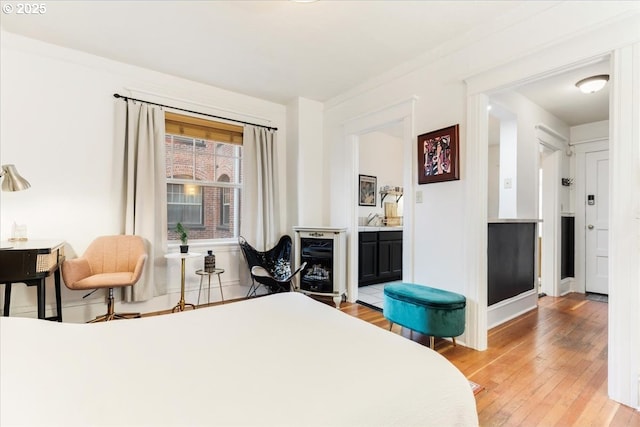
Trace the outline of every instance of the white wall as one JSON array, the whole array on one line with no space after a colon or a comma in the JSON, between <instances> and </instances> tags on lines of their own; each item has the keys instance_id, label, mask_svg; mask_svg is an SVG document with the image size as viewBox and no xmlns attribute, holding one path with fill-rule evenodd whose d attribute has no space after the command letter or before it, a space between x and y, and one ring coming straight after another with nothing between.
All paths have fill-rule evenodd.
<instances>
[{"instance_id":1,"label":"white wall","mask_svg":"<svg viewBox=\"0 0 640 427\"><path fill-rule=\"evenodd\" d=\"M488 148L488 187L487 214L488 218L499 218L500 185L500 144L490 144Z\"/></svg>"},{"instance_id":2,"label":"white wall","mask_svg":"<svg viewBox=\"0 0 640 427\"><path fill-rule=\"evenodd\" d=\"M493 95L491 100L500 104L502 108L514 114L517 126L517 136L516 153L509 153L509 158L515 159L515 169L511 171L516 175L513 184L516 195L515 212L505 210L516 216L502 216L502 210L500 217L521 218L525 219L538 218L538 183L539 155L540 143L536 126L542 124L566 138L565 144L561 148L564 152L568 148L569 132L569 126L556 117L516 92L511 91L500 94ZM563 160L562 165L561 176L569 176L569 165L568 158ZM501 157L501 169L505 166ZM505 192L501 191L501 198Z\"/></svg>"},{"instance_id":3,"label":"white wall","mask_svg":"<svg viewBox=\"0 0 640 427\"><path fill-rule=\"evenodd\" d=\"M327 225L322 209L318 209L318 201L324 198L324 169L323 122L323 103L299 97L287 105L288 143L288 176L297 178L287 180L286 208L289 214L287 232L293 234L292 226L322 226Z\"/></svg>"},{"instance_id":4,"label":"white wall","mask_svg":"<svg viewBox=\"0 0 640 427\"><path fill-rule=\"evenodd\" d=\"M120 233L117 205L119 196L112 179L116 155L113 142L114 114L114 93L129 94L129 89L134 89L137 97L190 109L279 128L279 164L286 165L286 111L285 106L96 57L17 36L3 31L1 35L0 104L0 164L13 163L32 186L29 190L15 193L0 192L0 235L4 240L10 236L13 221L27 225L29 239L57 238L66 241L66 255L70 258L82 253L93 238L99 235ZM227 270L222 276L227 298L246 295L246 288L238 286L241 256L236 245L216 247L204 246L191 242L192 249L206 254L206 249L214 249L218 257L217 264ZM64 321L84 321L107 310L99 292L88 301L80 299L84 293L63 288ZM179 298L179 263L169 262L167 274L169 295L145 303L129 304L120 311L154 311L173 307ZM35 316L35 288L16 285L12 296L12 315ZM187 274L188 299L195 301L190 292L197 292L199 282L196 274ZM53 304L52 280L48 280L48 314ZM202 261L198 259L187 263L187 271L193 273ZM282 167L281 182L287 179L286 169ZM280 203L284 206L286 194L283 190Z\"/></svg>"},{"instance_id":5,"label":"white wall","mask_svg":"<svg viewBox=\"0 0 640 427\"><path fill-rule=\"evenodd\" d=\"M359 174L377 176L376 202L376 207L362 206L358 206L359 217L366 217L372 212L384 217L384 209L381 205L381 197L379 192L380 188L386 185L393 186L403 186L403 143L402 139L377 131L361 135L359 147ZM385 198L384 202L394 202L395 198L390 196Z\"/></svg>"},{"instance_id":6,"label":"white wall","mask_svg":"<svg viewBox=\"0 0 640 427\"><path fill-rule=\"evenodd\" d=\"M518 202L519 198L518 181L518 155L520 150L518 136L519 127L516 118L509 120L501 120L500 125L500 161L499 184L499 218L518 218Z\"/></svg>"},{"instance_id":7,"label":"white wall","mask_svg":"<svg viewBox=\"0 0 640 427\"><path fill-rule=\"evenodd\" d=\"M570 144L573 145L582 144L609 138L609 120L602 121L596 122L570 127Z\"/></svg>"}]
</instances>

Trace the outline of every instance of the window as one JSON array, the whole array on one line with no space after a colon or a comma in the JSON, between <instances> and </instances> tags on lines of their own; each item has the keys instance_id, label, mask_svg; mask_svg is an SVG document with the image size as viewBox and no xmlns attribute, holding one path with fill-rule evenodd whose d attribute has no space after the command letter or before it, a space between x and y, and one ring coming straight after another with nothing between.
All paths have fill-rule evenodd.
<instances>
[{"instance_id":1,"label":"window","mask_svg":"<svg viewBox=\"0 0 640 427\"><path fill-rule=\"evenodd\" d=\"M177 240L175 225L180 221L189 231L189 240L236 239L239 233L240 201L242 186L242 127L236 126L166 112L166 136L167 222L169 240Z\"/></svg>"},{"instance_id":2,"label":"window","mask_svg":"<svg viewBox=\"0 0 640 427\"><path fill-rule=\"evenodd\" d=\"M168 183L167 188L168 222L170 226L175 226L180 221L183 225L191 227L196 226L200 226L204 225L203 216L202 187L189 184L174 184Z\"/></svg>"},{"instance_id":3,"label":"window","mask_svg":"<svg viewBox=\"0 0 640 427\"><path fill-rule=\"evenodd\" d=\"M231 206L231 188L220 188L220 226L228 228L230 224ZM229 178L225 175L223 175L220 180L222 182L228 182Z\"/></svg>"}]
</instances>

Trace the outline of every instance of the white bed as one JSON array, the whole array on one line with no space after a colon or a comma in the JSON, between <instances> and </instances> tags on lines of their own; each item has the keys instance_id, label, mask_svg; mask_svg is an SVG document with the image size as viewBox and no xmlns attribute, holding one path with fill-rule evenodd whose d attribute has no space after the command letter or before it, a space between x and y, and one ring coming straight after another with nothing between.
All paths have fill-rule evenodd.
<instances>
[{"instance_id":1,"label":"white bed","mask_svg":"<svg viewBox=\"0 0 640 427\"><path fill-rule=\"evenodd\" d=\"M221 306L161 316L96 324L69 324L22 318L0 317L0 425L122 426L332 426L470 426L478 424L474 397L466 379L451 363L434 351L297 293L284 293Z\"/></svg>"}]
</instances>

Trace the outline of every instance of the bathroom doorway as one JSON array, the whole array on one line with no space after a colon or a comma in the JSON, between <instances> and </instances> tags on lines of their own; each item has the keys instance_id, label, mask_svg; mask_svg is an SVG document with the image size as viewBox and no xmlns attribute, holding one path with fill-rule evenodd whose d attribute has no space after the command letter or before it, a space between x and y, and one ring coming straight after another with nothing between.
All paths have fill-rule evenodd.
<instances>
[{"instance_id":1,"label":"bathroom doorway","mask_svg":"<svg viewBox=\"0 0 640 427\"><path fill-rule=\"evenodd\" d=\"M374 206L359 206L358 223L358 302L371 308L382 310L384 285L389 282L402 279L402 247L403 235L404 187L403 176L404 168L403 151L404 139L402 123L397 122L359 136L358 158L359 174L374 178L377 184L374 199Z\"/></svg>"},{"instance_id":2,"label":"bathroom doorway","mask_svg":"<svg viewBox=\"0 0 640 427\"><path fill-rule=\"evenodd\" d=\"M393 135L401 139L402 143L394 149L401 151L402 169L403 204L402 209L402 280L413 280L413 238L412 234L414 210L413 204L415 161L417 153L415 149L413 123L415 97L411 97L406 100L363 115L348 122L344 126L344 135L352 165L350 174L351 178L347 184L352 202L349 246L347 292L348 302L355 302L359 299L358 274L358 237L362 215L358 201L359 197L358 179L361 173L360 160L360 149L366 150L368 135L376 132ZM380 209L381 198L378 187L386 185L379 180L376 184L376 209ZM377 157L385 157L382 153ZM382 205L384 210L384 200Z\"/></svg>"}]
</instances>

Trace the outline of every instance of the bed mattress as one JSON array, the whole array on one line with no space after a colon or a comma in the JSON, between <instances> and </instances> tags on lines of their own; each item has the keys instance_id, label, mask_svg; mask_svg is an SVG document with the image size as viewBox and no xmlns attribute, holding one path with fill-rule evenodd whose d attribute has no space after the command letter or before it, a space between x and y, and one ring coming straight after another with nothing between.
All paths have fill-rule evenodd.
<instances>
[{"instance_id":1,"label":"bed mattress","mask_svg":"<svg viewBox=\"0 0 640 427\"><path fill-rule=\"evenodd\" d=\"M457 368L436 352L388 331L360 320L298 293L284 293L224 305L167 315L95 324L69 324L26 318L0 317L0 425L5 426L23 425L98 426L444 426L450 425L469 426L478 424L475 402L469 383Z\"/></svg>"}]
</instances>

